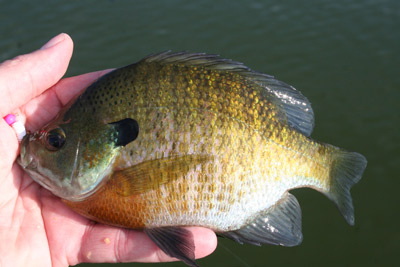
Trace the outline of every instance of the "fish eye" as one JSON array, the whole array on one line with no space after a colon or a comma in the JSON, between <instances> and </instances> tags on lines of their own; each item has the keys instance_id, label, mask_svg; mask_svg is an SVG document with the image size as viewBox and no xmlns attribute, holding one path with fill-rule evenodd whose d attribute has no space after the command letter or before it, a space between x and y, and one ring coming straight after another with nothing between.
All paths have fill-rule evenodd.
<instances>
[{"instance_id":1,"label":"fish eye","mask_svg":"<svg viewBox=\"0 0 400 267\"><path fill-rule=\"evenodd\" d=\"M48 132L48 133L45 140L46 144L46 148L51 151L56 151L58 150L64 145L65 141L65 135L64 131L60 128L56 128Z\"/></svg>"}]
</instances>

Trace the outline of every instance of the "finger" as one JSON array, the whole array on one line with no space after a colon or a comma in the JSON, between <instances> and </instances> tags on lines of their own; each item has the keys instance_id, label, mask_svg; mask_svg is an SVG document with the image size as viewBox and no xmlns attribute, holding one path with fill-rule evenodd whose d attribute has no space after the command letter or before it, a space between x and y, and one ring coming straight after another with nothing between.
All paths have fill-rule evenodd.
<instances>
[{"instance_id":1,"label":"finger","mask_svg":"<svg viewBox=\"0 0 400 267\"><path fill-rule=\"evenodd\" d=\"M31 99L39 95L45 90L55 84L66 72L72 53L73 47L73 43L71 39L68 35L63 33L53 38L44 46L38 50L28 54L19 56L13 59L4 62L0 64L0 83L1 87L0 94L0 116L2 117L24 104Z\"/></svg>"},{"instance_id":2,"label":"finger","mask_svg":"<svg viewBox=\"0 0 400 267\"><path fill-rule=\"evenodd\" d=\"M100 77L111 70L104 70L63 79L40 95L30 101L21 108L21 112L26 118L26 128L32 131L37 130L53 118L61 109L64 106L72 99L79 94L92 83Z\"/></svg>"},{"instance_id":3,"label":"finger","mask_svg":"<svg viewBox=\"0 0 400 267\"><path fill-rule=\"evenodd\" d=\"M135 230L130 230L111 227L100 224L96 224L88 229L84 236L83 242L81 247L79 259L80 262L159 262L176 261L177 259L169 257L150 240L144 232ZM195 257L200 258L210 254L216 249L216 237L214 232L208 229L199 227L188 227L187 229L192 232L195 244Z\"/></svg>"},{"instance_id":4,"label":"finger","mask_svg":"<svg viewBox=\"0 0 400 267\"><path fill-rule=\"evenodd\" d=\"M70 100L80 93L92 83L105 74L111 71L112 69L105 70L88 73L81 75L64 79L63 79L58 83L50 89L56 94L58 99L61 103L62 106L66 105Z\"/></svg>"},{"instance_id":5,"label":"finger","mask_svg":"<svg viewBox=\"0 0 400 267\"><path fill-rule=\"evenodd\" d=\"M69 209L59 199L43 188L41 192L42 214L44 219L47 236L52 253L52 260L54 263L58 262L64 265L75 265L82 262L151 262L168 261L177 260L168 256L157 247L142 231L130 230L95 223L88 220ZM212 253L215 249L217 241L214 232L206 228L194 227L186 228L191 231L193 235L196 249L195 254L196 258L200 258Z\"/></svg>"}]
</instances>

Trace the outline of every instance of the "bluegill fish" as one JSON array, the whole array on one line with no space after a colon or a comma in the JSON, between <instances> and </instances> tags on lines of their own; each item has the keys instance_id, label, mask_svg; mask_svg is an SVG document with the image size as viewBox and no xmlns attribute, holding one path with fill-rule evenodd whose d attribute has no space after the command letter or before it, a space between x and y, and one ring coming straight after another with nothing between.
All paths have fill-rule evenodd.
<instances>
[{"instance_id":1,"label":"bluegill fish","mask_svg":"<svg viewBox=\"0 0 400 267\"><path fill-rule=\"evenodd\" d=\"M299 91L271 76L253 71L240 63L220 58L216 55L165 52L147 57L137 63L110 72L89 86L84 93L69 103L55 119L38 132L26 135L21 144L20 164L33 179L59 197L75 211L86 217L102 223L136 229L143 229L154 242L169 255L195 267L193 238L183 226L201 226L210 228L220 235L242 243L297 246L302 240L300 207L295 197L288 192L291 188L310 187L321 192L334 202L348 223L355 224L350 188L360 180L368 161L361 155L310 139L314 125L314 115L309 101Z\"/></svg>"}]
</instances>

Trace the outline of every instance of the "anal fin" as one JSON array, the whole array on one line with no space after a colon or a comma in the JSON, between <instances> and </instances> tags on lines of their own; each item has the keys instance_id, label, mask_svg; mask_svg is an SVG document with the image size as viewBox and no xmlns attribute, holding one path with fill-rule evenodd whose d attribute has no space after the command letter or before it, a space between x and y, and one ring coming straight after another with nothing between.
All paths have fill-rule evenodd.
<instances>
[{"instance_id":1,"label":"anal fin","mask_svg":"<svg viewBox=\"0 0 400 267\"><path fill-rule=\"evenodd\" d=\"M195 261L195 247L193 237L190 231L180 227L162 227L158 228L148 228L144 230L151 240L162 250L168 255L176 258L183 261L185 263L190 266L198 267Z\"/></svg>"},{"instance_id":2,"label":"anal fin","mask_svg":"<svg viewBox=\"0 0 400 267\"><path fill-rule=\"evenodd\" d=\"M301 209L297 200L294 196L286 192L282 199L275 205L259 213L245 226L237 230L226 232L222 232L217 234L233 240L239 243L247 243L255 245L267 244L276 245L287 246L289 247L299 245L302 241Z\"/></svg>"}]
</instances>

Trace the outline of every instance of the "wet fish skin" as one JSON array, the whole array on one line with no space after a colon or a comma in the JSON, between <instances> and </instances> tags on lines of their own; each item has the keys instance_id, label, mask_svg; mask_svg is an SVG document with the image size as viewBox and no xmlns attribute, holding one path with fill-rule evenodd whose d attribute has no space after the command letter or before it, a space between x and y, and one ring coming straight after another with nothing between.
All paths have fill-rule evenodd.
<instances>
[{"instance_id":1,"label":"wet fish skin","mask_svg":"<svg viewBox=\"0 0 400 267\"><path fill-rule=\"evenodd\" d=\"M181 53L163 53L150 56L137 63L114 71L102 77L66 108L56 120L44 128L42 135L35 133L23 141L21 153L22 167L36 165L30 172L33 178L62 198L67 205L84 216L100 222L129 228L144 229L161 249L191 265L195 265L192 242L189 237L174 228L183 226L194 225L207 227L238 242L257 244L264 243L291 246L301 243L301 212L297 200L287 190L299 187L309 187L319 190L335 202L348 223L354 224L353 207L349 190L360 178L366 166L366 159L361 155L315 141L309 137L314 127L313 111L308 100L292 87L270 76L252 71L240 63L222 59L213 55ZM65 146L54 153L42 148L48 131L62 127L66 137ZM162 243L159 236L163 233L175 241L180 234L187 237L189 251L183 250L173 242ZM58 153L57 160L50 161ZM48 163L44 169L42 161Z\"/></svg>"}]
</instances>

